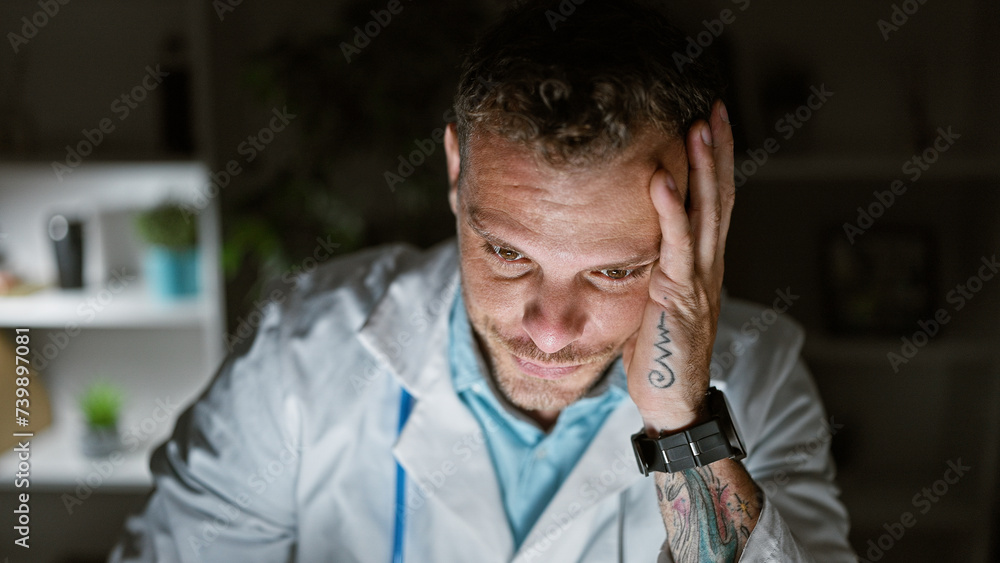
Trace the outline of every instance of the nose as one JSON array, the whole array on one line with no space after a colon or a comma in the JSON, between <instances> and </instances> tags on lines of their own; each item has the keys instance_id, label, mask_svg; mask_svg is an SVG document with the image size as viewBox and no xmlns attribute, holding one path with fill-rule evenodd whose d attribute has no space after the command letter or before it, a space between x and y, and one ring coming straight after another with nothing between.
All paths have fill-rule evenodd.
<instances>
[{"instance_id":1,"label":"nose","mask_svg":"<svg viewBox=\"0 0 1000 563\"><path fill-rule=\"evenodd\" d=\"M571 284L556 284L542 281L536 287L533 295L527 300L522 321L522 326L537 347L546 354L552 354L564 348L582 336L586 320L586 314Z\"/></svg>"}]
</instances>

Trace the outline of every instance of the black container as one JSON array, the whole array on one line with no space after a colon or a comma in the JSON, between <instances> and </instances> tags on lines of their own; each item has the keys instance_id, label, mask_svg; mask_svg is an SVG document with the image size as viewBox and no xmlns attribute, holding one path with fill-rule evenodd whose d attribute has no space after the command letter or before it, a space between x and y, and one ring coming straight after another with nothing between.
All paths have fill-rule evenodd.
<instances>
[{"instance_id":1,"label":"black container","mask_svg":"<svg viewBox=\"0 0 1000 563\"><path fill-rule=\"evenodd\" d=\"M59 282L59 287L65 289L77 289L83 287L83 245L82 222L70 220L63 215L57 215L51 217L48 226L48 234L54 245L56 257Z\"/></svg>"}]
</instances>

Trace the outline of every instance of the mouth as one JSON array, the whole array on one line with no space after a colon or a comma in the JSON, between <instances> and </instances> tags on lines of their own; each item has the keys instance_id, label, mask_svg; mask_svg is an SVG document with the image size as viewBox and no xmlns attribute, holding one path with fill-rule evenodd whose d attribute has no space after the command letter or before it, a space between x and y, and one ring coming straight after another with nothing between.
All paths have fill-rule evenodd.
<instances>
[{"instance_id":1,"label":"mouth","mask_svg":"<svg viewBox=\"0 0 1000 563\"><path fill-rule=\"evenodd\" d=\"M554 380L558 380L573 374L581 368L583 364L569 365L549 365L530 362L515 355L511 354L519 368L523 373L543 379Z\"/></svg>"}]
</instances>

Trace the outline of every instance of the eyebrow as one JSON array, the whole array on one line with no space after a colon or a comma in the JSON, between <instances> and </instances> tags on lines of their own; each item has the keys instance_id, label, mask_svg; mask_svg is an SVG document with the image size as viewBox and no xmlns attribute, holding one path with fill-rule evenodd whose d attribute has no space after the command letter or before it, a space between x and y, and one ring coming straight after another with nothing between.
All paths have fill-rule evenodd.
<instances>
[{"instance_id":1,"label":"eyebrow","mask_svg":"<svg viewBox=\"0 0 1000 563\"><path fill-rule=\"evenodd\" d=\"M489 231L482 223L478 208L469 209L468 218L466 222L472 230L476 232L479 236L492 245L516 251L523 254L516 245L510 243ZM656 260L659 256L659 251L654 252L638 253L613 263L588 268L592 271L598 271L608 269L623 269L634 268L647 265Z\"/></svg>"}]
</instances>

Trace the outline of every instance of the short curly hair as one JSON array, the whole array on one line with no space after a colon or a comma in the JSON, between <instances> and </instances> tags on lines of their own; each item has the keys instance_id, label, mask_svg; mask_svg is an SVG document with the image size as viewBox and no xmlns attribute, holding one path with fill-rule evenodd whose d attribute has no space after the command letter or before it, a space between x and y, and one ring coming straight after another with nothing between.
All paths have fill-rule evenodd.
<instances>
[{"instance_id":1,"label":"short curly hair","mask_svg":"<svg viewBox=\"0 0 1000 563\"><path fill-rule=\"evenodd\" d=\"M629 146L631 140L651 127L668 136L681 136L696 119L709 117L713 101L722 95L724 87L720 68L707 52L678 65L676 56L684 56L687 37L672 26L660 6L640 0L529 0L515 4L466 54L455 100L458 138L462 156L466 156L471 134L484 130L533 149L552 166L586 167L605 162ZM568 15L559 11L569 6L576 7Z\"/></svg>"}]
</instances>

